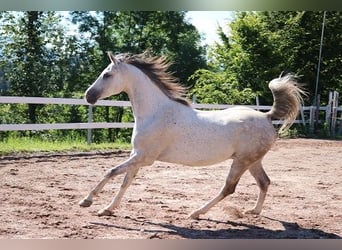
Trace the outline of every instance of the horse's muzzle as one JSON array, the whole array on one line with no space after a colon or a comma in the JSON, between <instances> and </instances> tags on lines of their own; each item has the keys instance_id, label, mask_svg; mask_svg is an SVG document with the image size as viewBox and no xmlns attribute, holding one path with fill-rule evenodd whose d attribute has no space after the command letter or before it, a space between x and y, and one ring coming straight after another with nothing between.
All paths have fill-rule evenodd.
<instances>
[{"instance_id":1,"label":"horse's muzzle","mask_svg":"<svg viewBox=\"0 0 342 250\"><path fill-rule=\"evenodd\" d=\"M90 89L90 90L86 92L85 96L86 100L89 104L95 104L99 98L99 96L97 92L96 91L92 91L92 89Z\"/></svg>"}]
</instances>

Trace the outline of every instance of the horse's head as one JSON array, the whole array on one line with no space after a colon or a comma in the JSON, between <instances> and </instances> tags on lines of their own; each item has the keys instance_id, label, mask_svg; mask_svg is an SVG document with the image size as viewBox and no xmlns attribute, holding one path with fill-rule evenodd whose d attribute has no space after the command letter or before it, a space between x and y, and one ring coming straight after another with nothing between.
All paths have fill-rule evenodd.
<instances>
[{"instance_id":1,"label":"horse's head","mask_svg":"<svg viewBox=\"0 0 342 250\"><path fill-rule=\"evenodd\" d=\"M111 62L106 69L103 70L103 71L92 85L86 90L85 95L87 102L91 104L95 104L99 99L103 99L112 95L117 94L123 91L124 87L124 82L121 73L121 69L123 65L113 54L109 52L108 55Z\"/></svg>"}]
</instances>

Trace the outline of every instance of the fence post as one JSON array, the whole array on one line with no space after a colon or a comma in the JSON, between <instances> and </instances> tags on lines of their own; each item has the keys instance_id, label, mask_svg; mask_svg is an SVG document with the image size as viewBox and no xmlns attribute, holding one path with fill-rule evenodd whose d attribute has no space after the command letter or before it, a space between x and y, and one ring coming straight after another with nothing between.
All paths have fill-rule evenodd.
<instances>
[{"instance_id":1,"label":"fence post","mask_svg":"<svg viewBox=\"0 0 342 250\"><path fill-rule=\"evenodd\" d=\"M300 109L300 113L302 120L303 126L306 126L306 123L304 113L303 107L301 104Z\"/></svg>"},{"instance_id":2,"label":"fence post","mask_svg":"<svg viewBox=\"0 0 342 250\"><path fill-rule=\"evenodd\" d=\"M192 99L192 103L195 104L197 103L197 98L196 94L194 94Z\"/></svg>"},{"instance_id":3,"label":"fence post","mask_svg":"<svg viewBox=\"0 0 342 250\"><path fill-rule=\"evenodd\" d=\"M93 120L93 107L92 105L88 105L88 123L91 123ZM90 145L92 141L92 129L87 129L87 144Z\"/></svg>"},{"instance_id":4,"label":"fence post","mask_svg":"<svg viewBox=\"0 0 342 250\"><path fill-rule=\"evenodd\" d=\"M332 104L333 94L331 90L329 93L329 98L326 108L325 121L327 125L328 128L330 128L332 111Z\"/></svg>"},{"instance_id":5,"label":"fence post","mask_svg":"<svg viewBox=\"0 0 342 250\"><path fill-rule=\"evenodd\" d=\"M314 106L310 106L310 127L309 131L310 129L310 134L314 134L314 130L315 116L315 110L318 108Z\"/></svg>"},{"instance_id":6,"label":"fence post","mask_svg":"<svg viewBox=\"0 0 342 250\"><path fill-rule=\"evenodd\" d=\"M341 115L339 119L339 128L338 135L342 135L342 113L341 111Z\"/></svg>"},{"instance_id":7,"label":"fence post","mask_svg":"<svg viewBox=\"0 0 342 250\"><path fill-rule=\"evenodd\" d=\"M254 97L256 98L256 101L257 109L255 109L259 111L260 102L259 101L259 96Z\"/></svg>"},{"instance_id":8,"label":"fence post","mask_svg":"<svg viewBox=\"0 0 342 250\"><path fill-rule=\"evenodd\" d=\"M336 131L337 115L338 102L339 94L337 91L334 91L332 95L333 95L331 107L331 113L332 111L331 118L331 135L334 137L336 135Z\"/></svg>"}]
</instances>

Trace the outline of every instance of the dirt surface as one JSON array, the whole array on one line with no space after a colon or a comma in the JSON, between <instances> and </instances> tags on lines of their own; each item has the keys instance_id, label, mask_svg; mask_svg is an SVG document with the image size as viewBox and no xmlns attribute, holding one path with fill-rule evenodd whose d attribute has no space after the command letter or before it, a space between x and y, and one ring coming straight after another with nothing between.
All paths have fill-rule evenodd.
<instances>
[{"instance_id":1,"label":"dirt surface","mask_svg":"<svg viewBox=\"0 0 342 250\"><path fill-rule=\"evenodd\" d=\"M264 167L272 181L262 214L258 216L242 214L246 210L252 208L257 198L258 189L254 180L248 172L244 174L234 194L225 199L198 220L189 219L187 214L201 206L215 195L223 184L229 169L230 161L206 167L189 167L158 162L151 167L142 168L133 183L127 191L119 207L112 216L100 217L96 215L97 211L109 203L121 184L124 176L118 176L109 183L95 200L93 206L86 208L79 207L78 203L98 181L110 167L128 158L129 152L94 152L86 153L23 155L0 156L0 238L117 238L121 239L134 238L178 239L185 238L253 238L342 238L342 141L332 141L304 139L278 140L264 160Z\"/></svg>"}]
</instances>

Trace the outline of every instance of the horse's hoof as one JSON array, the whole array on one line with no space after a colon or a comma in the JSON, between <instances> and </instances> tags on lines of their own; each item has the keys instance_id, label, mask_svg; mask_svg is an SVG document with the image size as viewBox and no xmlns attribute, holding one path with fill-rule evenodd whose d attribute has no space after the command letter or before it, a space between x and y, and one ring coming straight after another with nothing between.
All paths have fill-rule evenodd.
<instances>
[{"instance_id":1,"label":"horse's hoof","mask_svg":"<svg viewBox=\"0 0 342 250\"><path fill-rule=\"evenodd\" d=\"M98 211L97 215L100 216L110 216L114 213L112 211L105 209L100 209L102 210Z\"/></svg>"},{"instance_id":2,"label":"horse's hoof","mask_svg":"<svg viewBox=\"0 0 342 250\"><path fill-rule=\"evenodd\" d=\"M87 207L91 206L93 202L92 201L92 200L83 199L83 200L79 202L79 205L82 207Z\"/></svg>"},{"instance_id":3,"label":"horse's hoof","mask_svg":"<svg viewBox=\"0 0 342 250\"><path fill-rule=\"evenodd\" d=\"M199 217L200 213L197 211L194 212L189 215L189 218L194 219L199 219Z\"/></svg>"},{"instance_id":4,"label":"horse's hoof","mask_svg":"<svg viewBox=\"0 0 342 250\"><path fill-rule=\"evenodd\" d=\"M248 210L244 212L244 214L257 215L259 215L261 211L257 211L256 209L251 209L253 210Z\"/></svg>"}]
</instances>

